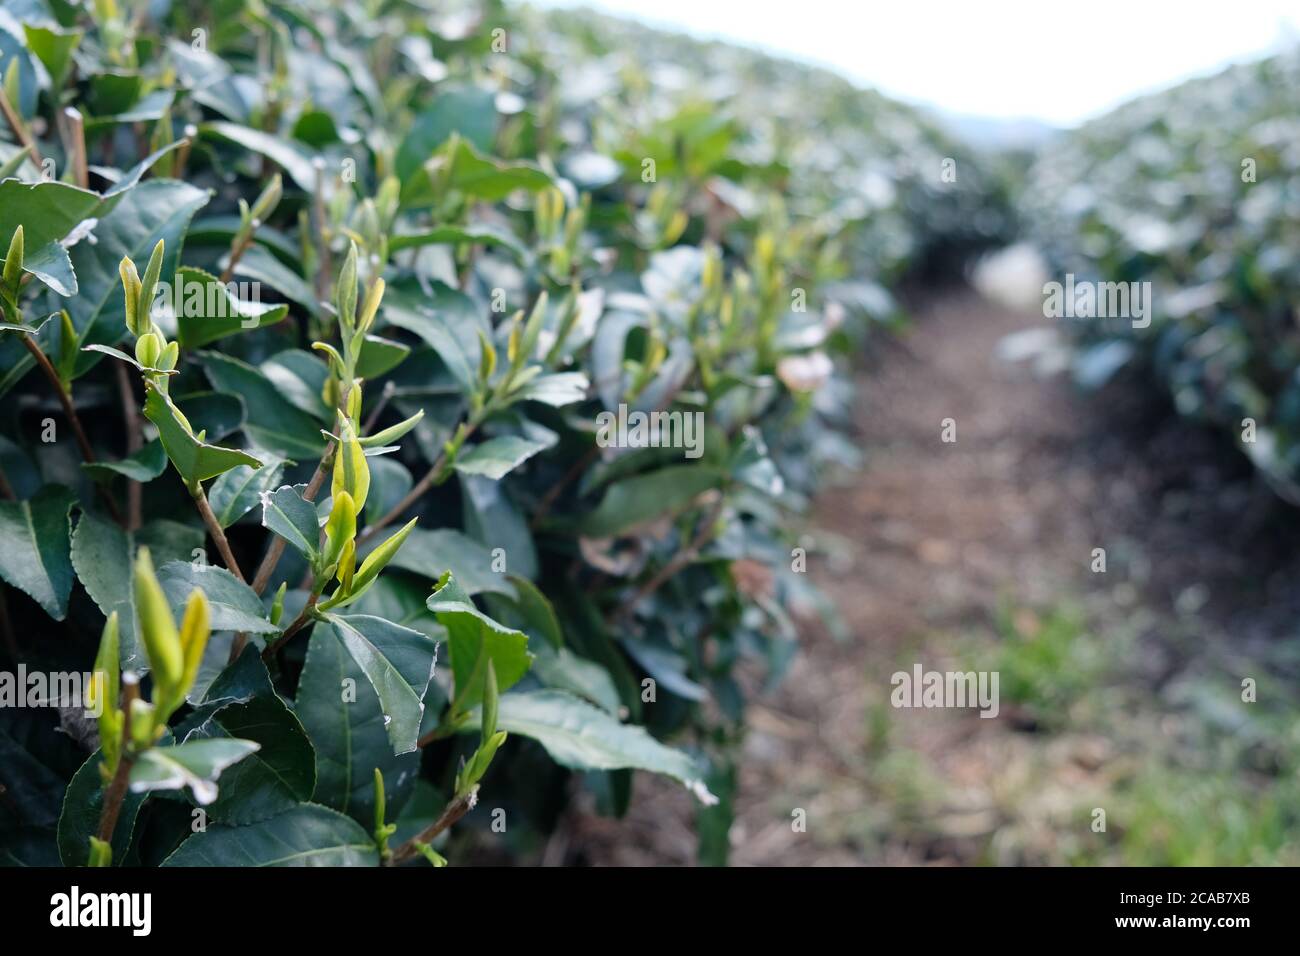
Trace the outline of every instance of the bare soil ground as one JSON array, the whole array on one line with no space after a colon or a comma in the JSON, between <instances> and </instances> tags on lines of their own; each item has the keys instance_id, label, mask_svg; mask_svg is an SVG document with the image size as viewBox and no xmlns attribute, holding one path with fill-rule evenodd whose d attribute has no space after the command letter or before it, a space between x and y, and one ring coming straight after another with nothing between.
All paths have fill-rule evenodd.
<instances>
[{"instance_id":1,"label":"bare soil ground","mask_svg":"<svg viewBox=\"0 0 1300 956\"><path fill-rule=\"evenodd\" d=\"M1063 375L1045 379L994 358L997 345L1006 335L1044 324L1042 317L1015 313L960 292L921 306L909 335L879 343L859 373L855 430L867 457L864 470L820 494L812 519L811 573L836 604L852 638L841 643L810 622L800 656L780 688L749 707L730 858L737 865L1050 863L1129 860L1135 851L1169 855L1225 852L1219 845L1186 847L1182 834L1133 830L1146 805L1122 795L1143 790L1143 770L1170 745L1197 746L1179 688L1197 688L1195 700L1225 700L1231 724L1242 674L1263 659L1274 674L1294 679L1300 663L1278 651L1296 619L1297 524L1221 437L1171 416L1143 382L1118 383L1090 396L1079 393ZM696 857L692 802L680 787L640 775L632 809L622 821L580 811L565 820L545 855L545 863L690 864ZM1002 670L1001 714L987 721L969 711L890 708L890 676L917 663L929 670ZM1106 835L1093 832L1091 809L1100 806L1118 816ZM1091 571L1094 547L1106 549L1106 573ZM941 441L942 421L956 422L956 442ZM796 808L806 812L806 831L791 826Z\"/></svg>"}]
</instances>

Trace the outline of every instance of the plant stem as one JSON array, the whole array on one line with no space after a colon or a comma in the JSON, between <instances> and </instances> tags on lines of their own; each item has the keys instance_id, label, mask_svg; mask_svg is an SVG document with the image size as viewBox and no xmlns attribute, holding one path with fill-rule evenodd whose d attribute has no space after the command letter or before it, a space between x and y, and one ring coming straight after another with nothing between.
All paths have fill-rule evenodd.
<instances>
[{"instance_id":1,"label":"plant stem","mask_svg":"<svg viewBox=\"0 0 1300 956\"><path fill-rule=\"evenodd\" d=\"M219 552L226 566L239 581L244 582L245 578L231 550L223 529L212 510L201 485L196 481L194 488L190 491L207 528L213 538Z\"/></svg>"},{"instance_id":2,"label":"plant stem","mask_svg":"<svg viewBox=\"0 0 1300 956\"><path fill-rule=\"evenodd\" d=\"M38 169L43 168L43 160L34 140L31 136L13 104L11 104L4 90L0 87L0 110L19 144L28 150L32 160Z\"/></svg>"},{"instance_id":3,"label":"plant stem","mask_svg":"<svg viewBox=\"0 0 1300 956\"><path fill-rule=\"evenodd\" d=\"M390 866L400 865L412 859L420 853L415 844L420 843L428 844L440 834L456 823L476 806L479 787L475 785L465 794L454 799L448 803L436 821L428 827L393 851L386 864Z\"/></svg>"},{"instance_id":4,"label":"plant stem","mask_svg":"<svg viewBox=\"0 0 1300 956\"><path fill-rule=\"evenodd\" d=\"M254 592L260 596L265 589L284 551L286 544L285 540L275 535L263 559L256 572L251 586ZM304 493L304 500L312 502L321 488L335 449L335 443L330 441ZM228 663L234 663L243 652L248 640L247 633L237 632L232 644Z\"/></svg>"},{"instance_id":5,"label":"plant stem","mask_svg":"<svg viewBox=\"0 0 1300 956\"><path fill-rule=\"evenodd\" d=\"M260 595L264 591L285 548L285 541L277 536L272 542L264 558L255 575L252 585L253 590ZM331 441L304 493L304 500L313 502L322 485L335 449L335 444Z\"/></svg>"},{"instance_id":6,"label":"plant stem","mask_svg":"<svg viewBox=\"0 0 1300 956\"><path fill-rule=\"evenodd\" d=\"M530 523L530 530L536 530L548 514L565 488L575 480L585 474L593 462L598 458L601 449L598 445L594 445L586 454L575 463L559 482L551 487L541 500ZM662 411L670 405L685 382L679 384L663 397L655 407L655 411Z\"/></svg>"},{"instance_id":7,"label":"plant stem","mask_svg":"<svg viewBox=\"0 0 1300 956\"><path fill-rule=\"evenodd\" d=\"M114 362L114 366L121 400L127 437L127 456L133 455L140 450L143 444L141 420L130 378L124 363ZM132 531L139 529L142 522L142 483L127 478L127 530Z\"/></svg>"},{"instance_id":8,"label":"plant stem","mask_svg":"<svg viewBox=\"0 0 1300 956\"><path fill-rule=\"evenodd\" d=\"M258 568L251 586L259 596L263 593L284 551L287 542L282 538L275 536ZM304 500L313 502L322 485L335 451L335 444L331 440L304 492ZM233 663L242 653L248 641L246 633L238 632L232 643L229 661ZM274 646L269 646L263 653L268 660L283 642L293 635L287 629Z\"/></svg>"},{"instance_id":9,"label":"plant stem","mask_svg":"<svg viewBox=\"0 0 1300 956\"><path fill-rule=\"evenodd\" d=\"M689 544L664 565L629 598L621 606L612 619L617 622L623 622L629 617L639 602L652 594L697 557L700 551L717 533L716 525L726 498L720 492L717 500L706 514L696 533Z\"/></svg>"},{"instance_id":10,"label":"plant stem","mask_svg":"<svg viewBox=\"0 0 1300 956\"><path fill-rule=\"evenodd\" d=\"M393 383L390 381L385 384L381 394L380 400L370 414L363 426L363 434L372 434L374 427L383 411L386 407L394 391Z\"/></svg>"},{"instance_id":11,"label":"plant stem","mask_svg":"<svg viewBox=\"0 0 1300 956\"><path fill-rule=\"evenodd\" d=\"M97 459L87 437L69 393L47 356L30 335L21 335L22 341L54 388L63 410L71 425L84 461L95 464ZM125 521L116 503L101 485L100 492L114 520L121 525L125 525Z\"/></svg>"},{"instance_id":12,"label":"plant stem","mask_svg":"<svg viewBox=\"0 0 1300 956\"><path fill-rule=\"evenodd\" d=\"M240 234L232 244L227 265L223 270L219 279L222 285L228 284L233 277L234 271L238 263L244 254L252 244L254 240L253 230L249 229L246 234Z\"/></svg>"},{"instance_id":13,"label":"plant stem","mask_svg":"<svg viewBox=\"0 0 1300 956\"><path fill-rule=\"evenodd\" d=\"M310 618L312 609L316 606L319 596L319 591L311 595L298 616L285 631L264 649L262 653L263 659L267 661L273 659L275 655L298 631L302 629Z\"/></svg>"},{"instance_id":14,"label":"plant stem","mask_svg":"<svg viewBox=\"0 0 1300 956\"><path fill-rule=\"evenodd\" d=\"M85 190L89 185L84 128L84 121L81 113L73 107L66 107L62 112L65 144L78 185Z\"/></svg>"},{"instance_id":15,"label":"plant stem","mask_svg":"<svg viewBox=\"0 0 1300 956\"><path fill-rule=\"evenodd\" d=\"M177 151L172 170L173 178L184 179L184 173L194 140L198 134L197 127L190 123L184 130L184 137Z\"/></svg>"},{"instance_id":16,"label":"plant stem","mask_svg":"<svg viewBox=\"0 0 1300 956\"><path fill-rule=\"evenodd\" d=\"M447 469L448 457L445 449L439 455L427 473L411 489L406 496L382 516L359 533L356 540L358 547L374 536L379 530L395 521L430 488L443 482L450 473ZM461 440L467 439L477 429L477 422L472 421L467 424Z\"/></svg>"},{"instance_id":17,"label":"plant stem","mask_svg":"<svg viewBox=\"0 0 1300 956\"><path fill-rule=\"evenodd\" d=\"M325 167L323 161L317 160L315 189L313 200L313 209L321 259L318 266L317 281L317 298L322 301L327 300L329 277L333 274L329 242L328 242L325 202Z\"/></svg>"},{"instance_id":18,"label":"plant stem","mask_svg":"<svg viewBox=\"0 0 1300 956\"><path fill-rule=\"evenodd\" d=\"M49 359L30 335L23 335L22 340L54 388L65 413L72 426L84 460L91 463L96 462L96 457L85 433L70 396Z\"/></svg>"},{"instance_id":19,"label":"plant stem","mask_svg":"<svg viewBox=\"0 0 1300 956\"><path fill-rule=\"evenodd\" d=\"M540 524L547 516L564 489L581 475L585 473L598 456L601 448L597 445L593 445L591 449L581 457L557 483L553 485L540 500L530 524L530 530L536 530Z\"/></svg>"},{"instance_id":20,"label":"plant stem","mask_svg":"<svg viewBox=\"0 0 1300 956\"><path fill-rule=\"evenodd\" d=\"M138 680L133 674L125 673L122 679L122 707L124 715L119 761L115 772L104 792L104 799L97 836L101 840L110 844L115 829L127 788L130 770L133 760L128 751L130 739L132 702L139 697Z\"/></svg>"}]
</instances>

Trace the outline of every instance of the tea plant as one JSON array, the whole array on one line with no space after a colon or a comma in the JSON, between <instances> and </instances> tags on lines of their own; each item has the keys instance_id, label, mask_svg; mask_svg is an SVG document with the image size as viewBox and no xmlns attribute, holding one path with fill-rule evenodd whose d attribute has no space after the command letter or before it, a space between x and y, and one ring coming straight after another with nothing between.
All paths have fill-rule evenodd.
<instances>
[{"instance_id":1,"label":"tea plant","mask_svg":"<svg viewBox=\"0 0 1300 956\"><path fill-rule=\"evenodd\" d=\"M1064 137L1038 157L1025 199L1026 214L1058 273L1074 272L1082 279L1151 283L1152 321L1141 329L1075 323L1083 348L1076 366L1085 382L1103 381L1125 364L1146 368L1164 385L1180 412L1219 426L1284 497L1300 502L1300 377L1300 338L1296 336L1295 200L1300 174L1296 153L1295 85L1300 75L1300 59L1293 53L1230 69L1130 103Z\"/></svg>"},{"instance_id":2,"label":"tea plant","mask_svg":"<svg viewBox=\"0 0 1300 956\"><path fill-rule=\"evenodd\" d=\"M795 650L794 610L817 608L790 524L826 464L849 457L833 428L844 407L831 356L856 340L850 316L889 320L897 311L871 271L870 209L839 210L831 172L768 137L784 118L661 95L634 75L608 71L602 116L566 89L583 64L554 49L577 41L493 3L436 14L419 3L240 2L141 6L6 0L0 34L4 135L0 148L0 232L4 239L0 389L7 397L0 439L0 630L8 659L44 673L94 671L93 693L52 710L0 708L0 848L8 861L110 865L444 864L451 830L490 793L490 829L518 851L553 820L575 770L611 812L628 805L633 769L672 776L710 806L710 781L730 775L744 707L736 663L757 656L775 680ZM893 216L896 273L915 245L901 213ZM601 416L633 416L651 424L607 434ZM869 99L913 132L926 128L902 109Z\"/></svg>"}]
</instances>

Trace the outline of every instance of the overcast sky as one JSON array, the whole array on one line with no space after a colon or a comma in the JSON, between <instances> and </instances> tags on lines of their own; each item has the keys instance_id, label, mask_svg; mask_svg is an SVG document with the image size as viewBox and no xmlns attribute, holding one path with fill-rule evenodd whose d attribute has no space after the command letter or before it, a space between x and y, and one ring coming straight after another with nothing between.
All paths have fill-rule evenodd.
<instances>
[{"instance_id":1,"label":"overcast sky","mask_svg":"<svg viewBox=\"0 0 1300 956\"><path fill-rule=\"evenodd\" d=\"M547 6L587 6L702 36L739 42L824 65L896 97L958 113L1004 118L1030 118L1068 126L1100 113L1137 94L1158 89L1234 61L1256 58L1286 42L1300 44L1300 0L1098 0L1067 3L1053 0L681 0L533 0Z\"/></svg>"}]
</instances>

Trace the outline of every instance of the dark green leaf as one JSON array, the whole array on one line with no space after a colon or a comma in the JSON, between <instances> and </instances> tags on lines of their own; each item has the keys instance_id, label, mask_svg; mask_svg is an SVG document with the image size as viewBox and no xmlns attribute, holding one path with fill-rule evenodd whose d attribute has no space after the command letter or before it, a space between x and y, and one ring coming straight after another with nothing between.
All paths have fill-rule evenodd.
<instances>
[{"instance_id":1,"label":"dark green leaf","mask_svg":"<svg viewBox=\"0 0 1300 956\"><path fill-rule=\"evenodd\" d=\"M313 164L314 154L291 142L269 133L225 121L214 121L199 125L199 135L218 138L266 157L278 165L304 190L312 193L316 187L316 172Z\"/></svg>"},{"instance_id":2,"label":"dark green leaf","mask_svg":"<svg viewBox=\"0 0 1300 956\"><path fill-rule=\"evenodd\" d=\"M415 751L423 716L423 697L434 671L437 643L419 632L377 617L365 615L336 615L329 618L334 634L367 678L378 697L383 713L383 723L394 754Z\"/></svg>"},{"instance_id":3,"label":"dark green leaf","mask_svg":"<svg viewBox=\"0 0 1300 956\"><path fill-rule=\"evenodd\" d=\"M478 444L457 458L454 465L455 469L463 473L482 475L494 480L499 480L533 455L547 447L545 443L510 435L494 437Z\"/></svg>"},{"instance_id":4,"label":"dark green leaf","mask_svg":"<svg viewBox=\"0 0 1300 956\"><path fill-rule=\"evenodd\" d=\"M235 270L236 275L246 276L269 287L313 314L319 313L320 307L313 289L299 274L288 267L270 251L260 245L254 245L247 250L237 264ZM265 230L258 230L260 235Z\"/></svg>"},{"instance_id":5,"label":"dark green leaf","mask_svg":"<svg viewBox=\"0 0 1300 956\"><path fill-rule=\"evenodd\" d=\"M532 672L543 685L572 693L596 704L609 713L617 716L621 707L621 700L617 688L608 672L598 664L575 654L566 648L556 649L543 642L538 644Z\"/></svg>"},{"instance_id":6,"label":"dark green leaf","mask_svg":"<svg viewBox=\"0 0 1300 956\"><path fill-rule=\"evenodd\" d=\"M640 769L667 775L683 783L705 803L714 799L702 783L702 770L692 758L680 751L661 744L639 726L620 723L613 715L563 691L549 689L502 696L499 707L498 725L501 729L538 740L557 763L578 770Z\"/></svg>"},{"instance_id":7,"label":"dark green leaf","mask_svg":"<svg viewBox=\"0 0 1300 956\"><path fill-rule=\"evenodd\" d=\"M256 469L247 465L240 465L218 477L208 492L209 503L223 529L229 527L260 503L262 494L270 491L279 485L285 463L284 459L269 460L261 467Z\"/></svg>"},{"instance_id":8,"label":"dark green leaf","mask_svg":"<svg viewBox=\"0 0 1300 956\"><path fill-rule=\"evenodd\" d=\"M245 430L258 445L286 458L307 461L319 458L324 450L324 442L319 433L319 424L309 415L285 400L275 385L262 371L235 358L214 352L204 352L200 354L204 369L218 391L241 396L247 409Z\"/></svg>"},{"instance_id":9,"label":"dark green leaf","mask_svg":"<svg viewBox=\"0 0 1300 956\"><path fill-rule=\"evenodd\" d=\"M439 244L471 243L503 246L519 260L524 262L528 257L528 250L518 238L503 229L488 225L443 225L424 232L393 236L389 242L389 250L394 253L404 249Z\"/></svg>"},{"instance_id":10,"label":"dark green leaf","mask_svg":"<svg viewBox=\"0 0 1300 956\"><path fill-rule=\"evenodd\" d=\"M272 493L262 495L262 525L285 540L310 561L315 559L319 545L320 525L314 505L303 498L298 486L283 486Z\"/></svg>"},{"instance_id":11,"label":"dark green leaf","mask_svg":"<svg viewBox=\"0 0 1300 956\"><path fill-rule=\"evenodd\" d=\"M528 637L520 631L505 626L480 611L452 576L448 576L428 599L427 604L447 631L457 702L464 710L473 707L482 699L486 668L476 667L481 653L485 653L493 666L500 691L504 692L520 680L531 666L533 656L528 650Z\"/></svg>"},{"instance_id":12,"label":"dark green leaf","mask_svg":"<svg viewBox=\"0 0 1300 956\"><path fill-rule=\"evenodd\" d=\"M219 793L216 782L226 768L236 763L255 751L258 745L250 741L229 739L200 739L176 745L151 748L139 756L130 771L130 789L134 794L158 790L174 790L189 789L198 803L206 805L216 799Z\"/></svg>"},{"instance_id":13,"label":"dark green leaf","mask_svg":"<svg viewBox=\"0 0 1300 956\"><path fill-rule=\"evenodd\" d=\"M243 301L235 297L217 277L194 267L182 267L176 272L173 308L177 317L179 341L183 349L196 348L233 334L267 326L280 321L287 315L288 306Z\"/></svg>"},{"instance_id":14,"label":"dark green leaf","mask_svg":"<svg viewBox=\"0 0 1300 956\"><path fill-rule=\"evenodd\" d=\"M242 427L247 417L242 397L213 391L198 391L176 396L173 401L189 421L195 433L203 430L206 434L205 439L211 443L221 441Z\"/></svg>"},{"instance_id":15,"label":"dark green leaf","mask_svg":"<svg viewBox=\"0 0 1300 956\"><path fill-rule=\"evenodd\" d=\"M432 296L427 296L417 288L394 284L385 295L383 319L390 325L405 329L416 334L434 349L458 384L468 394L476 385L480 350L478 330L490 337L491 330L472 301L462 293L439 282L434 282Z\"/></svg>"},{"instance_id":16,"label":"dark green leaf","mask_svg":"<svg viewBox=\"0 0 1300 956\"><path fill-rule=\"evenodd\" d=\"M573 372L538 375L512 396L518 401L535 401L555 407L561 407L581 401L585 398L590 382L585 373Z\"/></svg>"},{"instance_id":17,"label":"dark green leaf","mask_svg":"<svg viewBox=\"0 0 1300 956\"><path fill-rule=\"evenodd\" d=\"M134 598L131 576L137 545L149 546L156 567L174 560L190 560L194 549L203 548L203 531L168 521L151 522L135 534L130 534L115 523L85 511L78 522L72 540L71 561L82 584L104 614L118 613L120 658L123 669L145 670L146 662L136 637Z\"/></svg>"},{"instance_id":18,"label":"dark green leaf","mask_svg":"<svg viewBox=\"0 0 1300 956\"><path fill-rule=\"evenodd\" d=\"M186 743L203 739L241 739L255 742L260 749L223 772L217 797L206 810L217 822L244 825L271 818L311 798L316 782L316 757L300 720L275 693L257 648L249 645L240 658L209 687L206 700L230 700L185 734Z\"/></svg>"},{"instance_id":19,"label":"dark green leaf","mask_svg":"<svg viewBox=\"0 0 1300 956\"><path fill-rule=\"evenodd\" d=\"M239 465L260 467L262 463L256 458L242 451L200 442L187 426L187 422L170 398L151 383L147 389L144 414L158 429L160 438L169 458L187 485L203 481L221 474Z\"/></svg>"},{"instance_id":20,"label":"dark green leaf","mask_svg":"<svg viewBox=\"0 0 1300 956\"><path fill-rule=\"evenodd\" d=\"M357 375L362 378L373 379L383 375L397 366L411 353L409 346L373 335L368 335L364 338L357 366Z\"/></svg>"},{"instance_id":21,"label":"dark green leaf","mask_svg":"<svg viewBox=\"0 0 1300 956\"><path fill-rule=\"evenodd\" d=\"M496 130L497 118L494 92L484 89L463 89L442 92L424 112L418 116L398 149L395 166L398 177L405 183L455 131L481 150L489 149Z\"/></svg>"},{"instance_id":22,"label":"dark green leaf","mask_svg":"<svg viewBox=\"0 0 1300 956\"><path fill-rule=\"evenodd\" d=\"M147 443L136 453L121 461L109 462L83 463L83 468L98 478L108 478L114 475L120 475L137 482L145 483L159 476L166 469L167 459L165 449L160 441L155 440Z\"/></svg>"},{"instance_id":23,"label":"dark green leaf","mask_svg":"<svg viewBox=\"0 0 1300 956\"><path fill-rule=\"evenodd\" d=\"M89 838L97 834L103 805L103 780L100 773L103 756L101 751L96 750L77 772L66 789L58 825L58 847L63 866L87 866ZM120 865L127 855L139 812L147 798L147 794L128 792L123 800L112 839L113 865Z\"/></svg>"},{"instance_id":24,"label":"dark green leaf","mask_svg":"<svg viewBox=\"0 0 1300 956\"><path fill-rule=\"evenodd\" d=\"M373 771L378 768L384 776L389 814L396 814L414 786L419 766L419 753L394 754L386 732L380 700L363 671L329 628L317 627L312 632L296 695L296 712L315 747L317 782L313 800L347 814L366 826L372 826L374 817Z\"/></svg>"},{"instance_id":25,"label":"dark green leaf","mask_svg":"<svg viewBox=\"0 0 1300 956\"><path fill-rule=\"evenodd\" d=\"M19 224L24 227L24 271L32 273L64 296L75 295L78 291L67 253L59 243L99 209L101 198L98 194L62 182L46 181L30 184L14 179L7 179L0 183L0 237L0 254L8 249L9 241Z\"/></svg>"},{"instance_id":26,"label":"dark green leaf","mask_svg":"<svg viewBox=\"0 0 1300 956\"><path fill-rule=\"evenodd\" d=\"M279 628L268 620L261 600L249 585L239 580L226 568L189 561L174 561L158 567L157 575L175 615L180 620L190 593L197 588L203 591L209 601L211 626L214 631L228 630L262 634L278 632Z\"/></svg>"},{"instance_id":27,"label":"dark green leaf","mask_svg":"<svg viewBox=\"0 0 1300 956\"><path fill-rule=\"evenodd\" d=\"M513 595L513 588L505 573L493 570L493 556L490 550L480 543L453 529L423 530L417 527L411 531L406 541L389 566L409 571L430 579L438 579L445 571L452 571L459 585L470 596L487 590Z\"/></svg>"},{"instance_id":28,"label":"dark green leaf","mask_svg":"<svg viewBox=\"0 0 1300 956\"><path fill-rule=\"evenodd\" d=\"M307 803L260 823L244 827L214 826L192 836L164 861L163 866L191 866L214 867L237 866L374 866L379 864L378 853L368 833L352 819L326 807Z\"/></svg>"},{"instance_id":29,"label":"dark green leaf","mask_svg":"<svg viewBox=\"0 0 1300 956\"><path fill-rule=\"evenodd\" d=\"M704 465L685 464L669 466L646 474L620 480L610 485L596 509L586 516L581 525L582 533L595 538L613 537L664 515L673 513L686 507L699 495L721 484L724 476L716 469Z\"/></svg>"},{"instance_id":30,"label":"dark green leaf","mask_svg":"<svg viewBox=\"0 0 1300 956\"><path fill-rule=\"evenodd\" d=\"M74 576L70 553L70 530L69 512L77 499L68 489L57 485L47 485L28 501L0 501L0 578L32 597L53 619L62 620L66 616L69 596Z\"/></svg>"},{"instance_id":31,"label":"dark green leaf","mask_svg":"<svg viewBox=\"0 0 1300 956\"><path fill-rule=\"evenodd\" d=\"M298 349L287 349L277 353L261 364L260 370L290 403L310 415L319 423L333 427L335 416L334 412L325 402L322 394L329 374L327 366L318 354Z\"/></svg>"}]
</instances>

